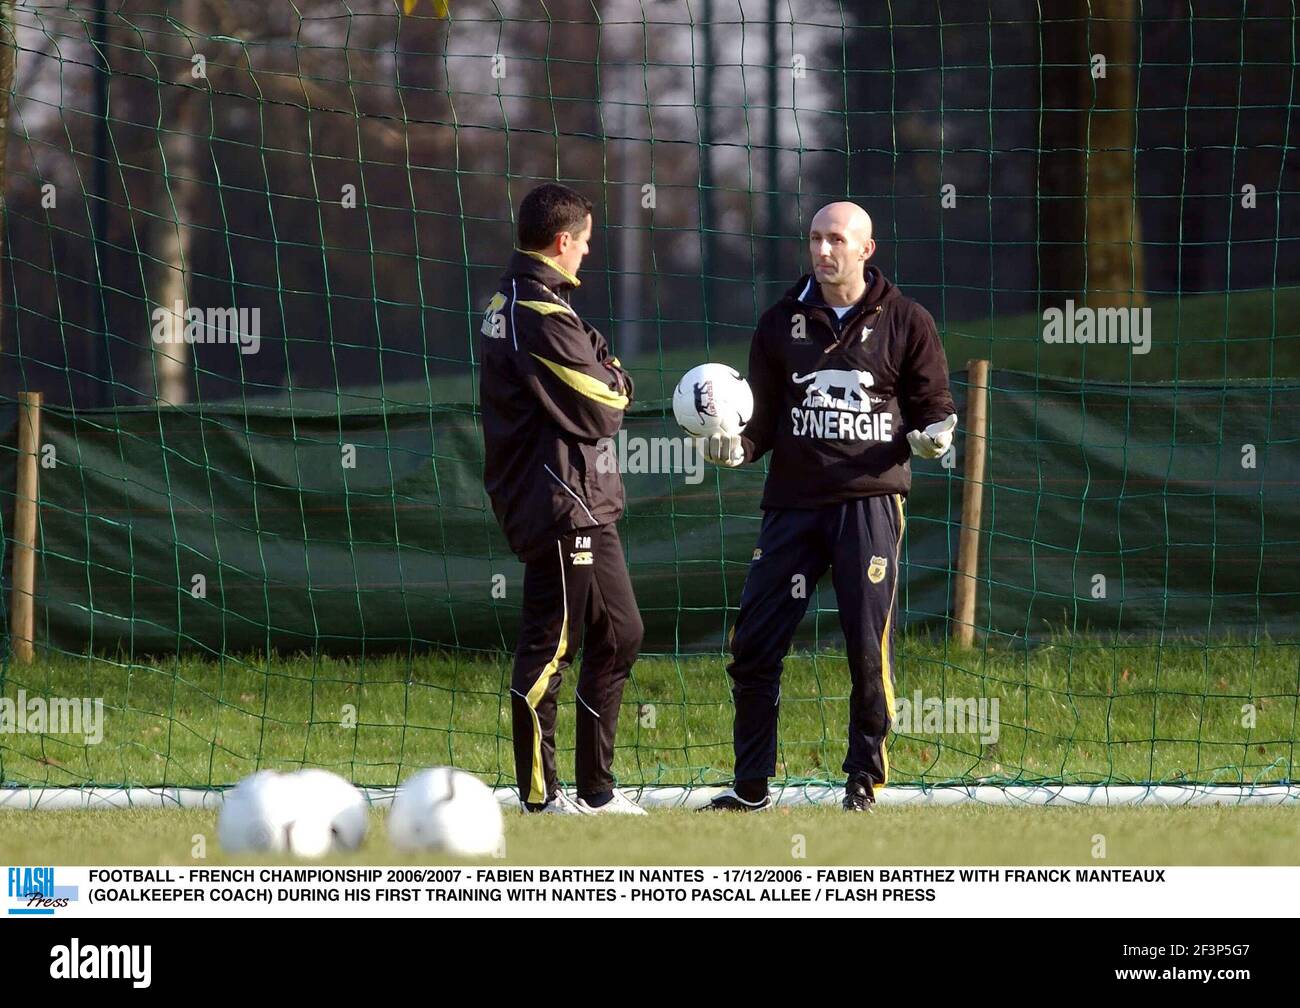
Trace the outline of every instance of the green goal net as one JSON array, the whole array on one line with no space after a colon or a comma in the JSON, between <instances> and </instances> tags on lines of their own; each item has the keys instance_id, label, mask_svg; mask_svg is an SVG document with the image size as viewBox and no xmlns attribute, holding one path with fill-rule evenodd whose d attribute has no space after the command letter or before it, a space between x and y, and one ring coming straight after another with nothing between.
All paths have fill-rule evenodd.
<instances>
[{"instance_id":1,"label":"green goal net","mask_svg":"<svg viewBox=\"0 0 1300 1008\"><path fill-rule=\"evenodd\" d=\"M605 333L638 382L621 445L629 504L620 528L647 633L622 709L615 769L623 786L690 788L730 779L731 704L724 646L759 526L763 468L661 470L650 446L678 435L667 398L684 370L707 359L744 366L755 320L806 268L802 236L819 205L851 197L873 214L881 268L937 318L962 421L954 460L914 463L900 597L891 786L1279 785L1295 782L1300 731L1300 445L1288 422L1300 408L1300 217L1296 216L1294 12L1233 8L1190 16L1176 3L1000 4L981 13L960 5L618 0L535 4L419 0L279 5L175 2L2 4L7 113L0 381L0 488L5 654L0 680L0 787L217 788L260 768L327 767L362 785L389 787L419 767L453 763L503 787L512 781L508 679L523 580L482 492L475 344L481 313L512 247L514 207L533 184L559 179L595 202L595 236L574 306ZM850 685L829 578L816 591L783 676L779 773L792 786L839 780ZM973 649L957 646L952 618L964 484L969 359L991 361ZM33 661L13 630L25 468L37 474ZM20 450L20 392L42 393L36 461ZM562 779L572 775L572 671L558 727ZM1123 339L1104 340L1091 320L1124 321Z\"/></svg>"}]
</instances>

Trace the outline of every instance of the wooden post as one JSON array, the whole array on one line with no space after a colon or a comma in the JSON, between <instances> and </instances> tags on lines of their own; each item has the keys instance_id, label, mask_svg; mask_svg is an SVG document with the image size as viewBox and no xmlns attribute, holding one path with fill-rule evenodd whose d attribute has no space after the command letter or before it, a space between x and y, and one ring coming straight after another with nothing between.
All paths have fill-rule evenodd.
<instances>
[{"instance_id":1,"label":"wooden post","mask_svg":"<svg viewBox=\"0 0 1300 1008\"><path fill-rule=\"evenodd\" d=\"M957 644L963 648L972 648L974 639L979 544L985 473L989 360L970 360L968 365L967 431L962 504L962 513L954 603L954 618L957 624Z\"/></svg>"},{"instance_id":2,"label":"wooden post","mask_svg":"<svg viewBox=\"0 0 1300 1008\"><path fill-rule=\"evenodd\" d=\"M39 451L41 392L20 392L17 433L16 482L12 579L13 588L11 610L11 643L14 659L20 663L30 663L34 656L34 603L39 477L38 455Z\"/></svg>"}]
</instances>

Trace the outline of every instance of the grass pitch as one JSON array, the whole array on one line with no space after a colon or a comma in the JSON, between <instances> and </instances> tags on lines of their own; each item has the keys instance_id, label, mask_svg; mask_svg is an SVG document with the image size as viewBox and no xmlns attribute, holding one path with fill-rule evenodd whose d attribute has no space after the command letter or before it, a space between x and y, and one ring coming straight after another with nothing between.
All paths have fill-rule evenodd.
<instances>
[{"instance_id":1,"label":"grass pitch","mask_svg":"<svg viewBox=\"0 0 1300 1008\"><path fill-rule=\"evenodd\" d=\"M883 808L866 815L849 815L835 808L778 809L755 815L700 814L686 810L655 811L645 818L524 816L508 811L505 859L481 859L486 864L664 865L1099 865L1300 865L1300 811L1294 807L1194 808L999 808L974 806ZM285 857L226 857L216 844L214 811L139 809L98 811L0 811L0 862L11 864L122 864L199 866L223 864L284 863ZM329 864L451 863L439 857L398 852L388 844L381 813L375 811L369 836L359 852L327 858ZM1094 858L1099 836L1105 838L1105 859Z\"/></svg>"},{"instance_id":2,"label":"grass pitch","mask_svg":"<svg viewBox=\"0 0 1300 1008\"><path fill-rule=\"evenodd\" d=\"M35 786L225 786L258 769L323 766L364 785L392 786L425 765L455 764L498 786L512 784L507 658L434 655L358 660L294 657L119 661L55 656L5 671L0 696L103 697L105 738L95 746L67 736L0 733L0 782ZM890 737L892 783L1004 782L1123 783L1138 781L1252 784L1294 780L1300 727L1300 644L1120 645L1064 637L1041 648L960 653L921 639L900 640L897 695L998 700L997 740L916 726ZM701 816L689 811L657 811L644 819L507 816L507 862L520 864L1300 864L1300 810L1293 808L1021 808L905 806L852 817L834 808L781 808L756 816ZM615 766L621 785L709 785L729 780L731 763L729 686L722 656L639 660L625 696ZM216 843L214 811L138 809L58 812L0 811L0 862L59 864L226 864ZM842 655L794 655L785 663L778 772L796 780L841 780L848 672ZM364 849L332 863L437 863L390 849L379 811ZM572 779L572 669L561 691L560 777ZM1106 858L1093 858L1098 835L1105 838Z\"/></svg>"},{"instance_id":3,"label":"grass pitch","mask_svg":"<svg viewBox=\"0 0 1300 1008\"><path fill-rule=\"evenodd\" d=\"M0 733L0 782L13 786L225 786L260 768L326 767L361 785L392 786L422 767L449 763L475 773L496 787L513 784L508 693L510 658L434 655L359 659L312 657L175 658L133 662L57 655L0 672L0 696L103 697L105 708L104 738L95 746L69 735ZM898 649L896 694L901 698L956 698L997 704L996 735L914 721L890 737L892 783L1006 782L1123 783L1134 782L1273 783L1296 779L1300 730L1300 644L1121 644L1065 637L1039 647L962 652L922 639L902 639ZM623 786L720 784L730 779L732 706L723 656L648 657L637 662L623 700L614 770ZM830 653L794 655L786 661L782 697L778 777L839 782L845 747L849 677L844 657ZM562 685L558 732L560 777L571 781L575 668Z\"/></svg>"}]
</instances>

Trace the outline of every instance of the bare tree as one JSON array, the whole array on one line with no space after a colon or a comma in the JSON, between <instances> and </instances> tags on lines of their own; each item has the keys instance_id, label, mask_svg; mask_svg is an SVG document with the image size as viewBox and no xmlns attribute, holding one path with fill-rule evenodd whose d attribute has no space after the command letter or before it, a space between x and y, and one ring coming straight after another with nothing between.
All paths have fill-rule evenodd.
<instances>
[{"instance_id":1,"label":"bare tree","mask_svg":"<svg viewBox=\"0 0 1300 1008\"><path fill-rule=\"evenodd\" d=\"M1085 299L1092 306L1125 306L1145 303L1145 278L1137 208L1135 149L1136 145L1135 0L1091 0L1092 16L1087 27L1094 61L1099 54L1107 60L1105 77L1094 76L1095 94L1090 114L1085 116L1085 142L1081 145L1086 157L1086 282Z\"/></svg>"},{"instance_id":2,"label":"bare tree","mask_svg":"<svg viewBox=\"0 0 1300 1008\"><path fill-rule=\"evenodd\" d=\"M161 38L160 50L166 65L173 68L170 78L162 67L159 72L159 105L163 168L156 218L160 228L157 251L159 271L156 287L156 311L161 313L161 342L154 340L143 387L153 387L155 401L161 405L182 405L190 400L190 351L184 337L192 274L192 238L199 197L198 113L199 87L206 79L195 72L198 65L190 60L196 55L190 32L201 21L201 0L178 0L181 32Z\"/></svg>"},{"instance_id":3,"label":"bare tree","mask_svg":"<svg viewBox=\"0 0 1300 1008\"><path fill-rule=\"evenodd\" d=\"M1053 8L1054 19L1040 22L1042 46L1042 154L1040 168L1041 288L1050 295L1061 298L1079 296L1098 307L1141 303L1144 299L1145 278L1137 209L1134 150L1136 145L1135 10L1134 0L1076 0Z\"/></svg>"}]
</instances>

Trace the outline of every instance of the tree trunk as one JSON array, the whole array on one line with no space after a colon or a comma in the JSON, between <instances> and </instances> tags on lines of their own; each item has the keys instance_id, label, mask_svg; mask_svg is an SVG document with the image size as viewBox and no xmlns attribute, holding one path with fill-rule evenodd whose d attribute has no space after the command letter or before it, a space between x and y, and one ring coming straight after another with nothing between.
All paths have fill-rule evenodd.
<instances>
[{"instance_id":1,"label":"tree trunk","mask_svg":"<svg viewBox=\"0 0 1300 1008\"><path fill-rule=\"evenodd\" d=\"M1080 296L1084 285L1085 248L1084 175L1081 136L1086 119L1089 90L1088 47L1083 24L1078 18L1086 14L1086 0L1068 0L1052 7L1056 20L1040 20L1040 102L1038 180L1038 286L1044 305L1056 305Z\"/></svg>"},{"instance_id":2,"label":"tree trunk","mask_svg":"<svg viewBox=\"0 0 1300 1008\"><path fill-rule=\"evenodd\" d=\"M190 347L184 340L184 313L189 304L192 238L199 194L197 140L199 97L196 86L206 82L193 76L191 59L195 51L184 36L174 41L175 80L160 90L160 101L170 100L170 115L163 116L164 132L161 143L164 166L157 218L163 222L156 255L160 264L155 305L161 311L164 342L153 341L150 369L143 387L153 386L155 402L160 405L180 405L190 401ZM187 28L193 28L199 21L199 0L179 0L179 21Z\"/></svg>"},{"instance_id":3,"label":"tree trunk","mask_svg":"<svg viewBox=\"0 0 1300 1008\"><path fill-rule=\"evenodd\" d=\"M1145 303L1144 259L1140 242L1135 154L1136 136L1135 0L1091 0L1092 17L1089 28L1092 53L1106 56L1106 77L1089 81L1096 88L1090 115L1084 116L1086 172L1086 304L1095 307L1131 306Z\"/></svg>"}]
</instances>

